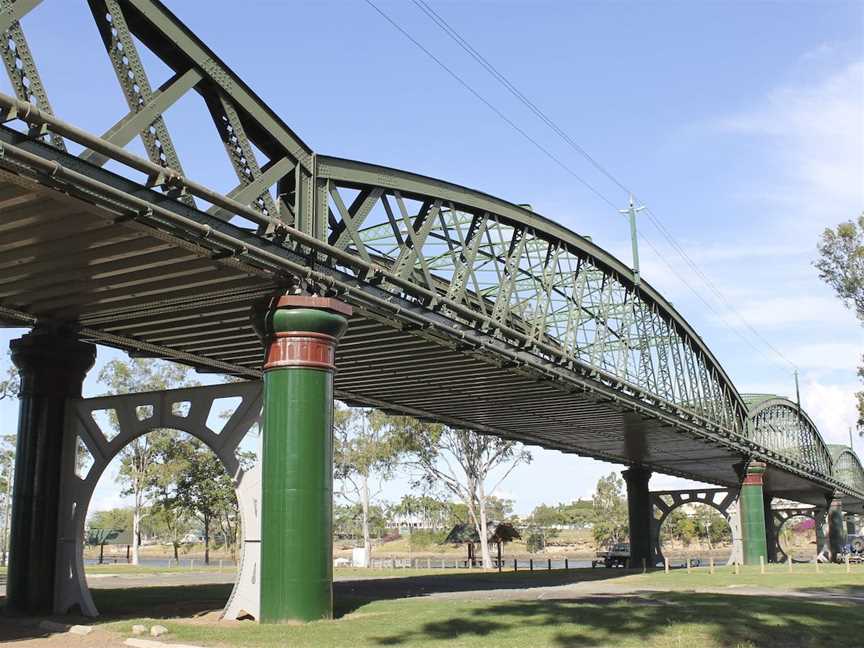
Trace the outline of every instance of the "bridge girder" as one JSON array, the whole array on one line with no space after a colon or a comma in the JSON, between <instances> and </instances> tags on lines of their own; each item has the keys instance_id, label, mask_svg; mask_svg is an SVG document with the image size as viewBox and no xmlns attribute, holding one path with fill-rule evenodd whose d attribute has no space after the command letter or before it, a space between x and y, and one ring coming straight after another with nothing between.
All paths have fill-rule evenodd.
<instances>
[{"instance_id":1,"label":"bridge girder","mask_svg":"<svg viewBox=\"0 0 864 648\"><path fill-rule=\"evenodd\" d=\"M4 129L5 169L96 205L112 214L116 224L143 230L197 258L202 276L214 265L258 278L256 283L235 277L236 291L216 290L205 300L197 283L189 286L200 294L177 301L143 295L127 301L111 292L114 308L93 308L100 301L88 295L86 303L45 288L41 276L28 277L30 291L26 299L12 289L0 296L3 318L23 322L49 317L70 316L90 340L256 378L261 355L246 338L229 343L170 327L152 334L152 320L217 304L235 304L275 293L298 281L308 290L341 296L372 321L462 353L467 347L488 361L565 393L586 393L637 419L657 421L666 429L696 438L740 456L759 458L802 479L812 476L823 485L864 497L860 464L844 469L856 483L839 483L816 427L789 422L789 409L760 410L758 425L723 368L691 326L646 280L635 285L631 269L587 239L523 207L454 184L385 167L316 154L207 47L157 0L87 0L129 110L98 138L54 118L31 51L26 45L20 20L38 3L5 1L1 25L8 32L6 59L19 102L2 100L7 122L15 119L27 135ZM237 184L222 193L185 177L167 113L195 91L237 177ZM172 73L154 91L145 62L155 58ZM361 390L344 392L359 401L405 411L401 405ZM448 421L496 434L502 431L466 416ZM585 453L639 463L639 454L620 456L613 451L586 449ZM136 136L141 138L148 159L139 158L125 148ZM114 279L90 280L98 290L119 292ZM64 149L69 140L85 148L72 162ZM796 440L777 442L773 429L789 430ZM166 280L157 267L138 282ZM437 409L417 409L419 415L435 417ZM98 168L112 162L111 174Z\"/></svg>"}]
</instances>

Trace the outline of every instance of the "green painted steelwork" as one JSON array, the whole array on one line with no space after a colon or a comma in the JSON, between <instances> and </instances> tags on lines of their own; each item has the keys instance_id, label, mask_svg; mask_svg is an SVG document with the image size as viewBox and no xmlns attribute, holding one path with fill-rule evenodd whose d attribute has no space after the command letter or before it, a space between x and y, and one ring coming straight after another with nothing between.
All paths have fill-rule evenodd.
<instances>
[{"instance_id":1,"label":"green painted steelwork","mask_svg":"<svg viewBox=\"0 0 864 648\"><path fill-rule=\"evenodd\" d=\"M303 368L282 368L264 372L264 438L262 450L262 493L261 622L306 621L332 617L332 376L326 371Z\"/></svg>"},{"instance_id":2,"label":"green painted steelwork","mask_svg":"<svg viewBox=\"0 0 864 648\"><path fill-rule=\"evenodd\" d=\"M261 598L261 622L268 623L313 620L332 617L332 476L333 472L332 441L333 377L331 369L299 366L275 366L264 370L264 388L261 515L262 535L260 592ZM264 327L266 342L271 342L277 333L306 332L331 336L335 342L347 329L347 319L337 313L308 308L285 309L280 308L268 314Z\"/></svg>"},{"instance_id":3,"label":"green painted steelwork","mask_svg":"<svg viewBox=\"0 0 864 648\"><path fill-rule=\"evenodd\" d=\"M760 446L773 454L798 463L814 473L832 475L833 458L828 446L824 441L815 424L810 418L797 404L786 398L771 394L745 394L741 396L748 405L749 437Z\"/></svg>"},{"instance_id":4,"label":"green painted steelwork","mask_svg":"<svg viewBox=\"0 0 864 648\"><path fill-rule=\"evenodd\" d=\"M762 479L765 471L765 465L752 461L747 467L746 474L740 493L740 512L743 547L743 560L746 565L760 564L760 559L767 562L766 524L765 519Z\"/></svg>"},{"instance_id":5,"label":"green painted steelwork","mask_svg":"<svg viewBox=\"0 0 864 648\"><path fill-rule=\"evenodd\" d=\"M307 291L340 296L369 318L394 330L415 332L415 340L438 343L455 362L473 353L553 391L613 406L655 427L697 440L738 458L755 458L826 491L840 490L852 498L864 498L864 483L839 480L807 416L780 406L758 420L712 353L682 315L646 281L635 282L632 269L587 239L529 209L459 185L405 171L315 154L257 95L161 3L154 0L87 0L129 109L100 139L54 118L23 36L20 20L37 2L17 0L5 14L20 63L8 69L18 96L38 105L3 102L7 125L17 118L27 135L0 128L6 169L51 187L62 180L64 191L110 211L119 222L132 221L146 231L177 238L216 263L263 278L255 297L299 280ZM85 314L75 325L91 340L253 378L259 376L259 349L247 337L226 348L203 338L190 345L171 337L136 335L110 323L134 311L108 308L108 313ZM222 192L184 177L164 112L197 94L237 176L237 185ZM426 406L380 394L366 378L340 394L355 403L382 407L493 434L515 436L514 431L450 407L445 394L432 383L415 388L435 403ZM546 445L614 461L644 462L646 458L603 447L545 439ZM34 314L15 300L3 313L21 323ZM159 296L145 308L153 318L171 311L174 306ZM123 148L137 132L149 159L142 159ZM658 469L693 478L707 477L673 464L657 463ZM61 154L66 138L86 147L80 158ZM731 468L708 475L713 482L734 485ZM788 430L791 439L777 441L775 430ZM156 89L153 80L168 70L168 78ZM434 377L441 385L450 383L450 375ZM111 174L97 166L113 160ZM163 67L146 69L154 57Z\"/></svg>"}]
</instances>

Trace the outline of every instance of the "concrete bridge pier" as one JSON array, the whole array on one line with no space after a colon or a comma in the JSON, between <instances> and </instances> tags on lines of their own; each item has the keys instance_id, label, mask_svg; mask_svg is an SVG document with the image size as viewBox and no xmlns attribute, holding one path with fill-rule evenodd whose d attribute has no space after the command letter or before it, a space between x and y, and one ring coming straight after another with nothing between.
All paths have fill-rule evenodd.
<instances>
[{"instance_id":1,"label":"concrete bridge pier","mask_svg":"<svg viewBox=\"0 0 864 648\"><path fill-rule=\"evenodd\" d=\"M333 453L332 445L333 383L336 345L347 328L351 307L334 299L302 295L289 295L280 298L257 317L256 324L265 344L262 453L260 615L261 623L308 621L332 617L332 489Z\"/></svg>"},{"instance_id":2,"label":"concrete bridge pier","mask_svg":"<svg viewBox=\"0 0 864 648\"><path fill-rule=\"evenodd\" d=\"M96 349L94 345L80 341L73 334L37 326L33 331L10 343L13 362L20 372L21 383L11 522L9 564L7 578L7 612L26 615L50 614L53 610L55 587L55 564L58 548L58 514L60 505L63 437L66 424L69 399L81 397L84 377L95 361Z\"/></svg>"},{"instance_id":3,"label":"concrete bridge pier","mask_svg":"<svg viewBox=\"0 0 864 648\"><path fill-rule=\"evenodd\" d=\"M837 493L832 497L828 498L829 503L828 516L829 553L831 561L838 561L843 546L846 542L846 535L844 525L844 519L841 500Z\"/></svg>"},{"instance_id":4,"label":"concrete bridge pier","mask_svg":"<svg viewBox=\"0 0 864 648\"><path fill-rule=\"evenodd\" d=\"M768 557L765 509L765 497L763 493L763 479L766 468L766 463L751 460L746 466L740 494L740 509L743 552L743 561L745 565L760 564L760 558L766 561Z\"/></svg>"},{"instance_id":5,"label":"concrete bridge pier","mask_svg":"<svg viewBox=\"0 0 864 648\"><path fill-rule=\"evenodd\" d=\"M654 557L652 553L651 531L652 525L652 507L649 486L651 471L641 466L634 466L622 472L627 486L628 515L631 559L631 567L641 567L644 559L646 566L654 566Z\"/></svg>"}]
</instances>

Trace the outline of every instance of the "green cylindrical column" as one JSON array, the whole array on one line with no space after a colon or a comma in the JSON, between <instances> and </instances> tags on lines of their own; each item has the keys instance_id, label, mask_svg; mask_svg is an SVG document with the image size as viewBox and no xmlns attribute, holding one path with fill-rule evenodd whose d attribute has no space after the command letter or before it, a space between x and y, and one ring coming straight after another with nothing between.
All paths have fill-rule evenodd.
<instances>
[{"instance_id":1,"label":"green cylindrical column","mask_svg":"<svg viewBox=\"0 0 864 648\"><path fill-rule=\"evenodd\" d=\"M842 501L836 497L831 500L828 515L829 540L830 560L837 561L846 542L846 537L842 506Z\"/></svg>"},{"instance_id":2,"label":"green cylindrical column","mask_svg":"<svg viewBox=\"0 0 864 648\"><path fill-rule=\"evenodd\" d=\"M10 538L6 612L30 615L48 614L53 612L59 504L61 489L61 459L68 398L81 398L82 383L96 356L96 347L55 331L37 328L10 344L12 359L19 370L21 379Z\"/></svg>"},{"instance_id":3,"label":"green cylindrical column","mask_svg":"<svg viewBox=\"0 0 864 648\"><path fill-rule=\"evenodd\" d=\"M740 507L741 527L743 546L743 560L746 565L759 564L761 558L767 561L766 524L764 510L763 481L766 466L763 462L751 461L747 467L740 494Z\"/></svg>"},{"instance_id":4,"label":"green cylindrical column","mask_svg":"<svg viewBox=\"0 0 864 648\"><path fill-rule=\"evenodd\" d=\"M332 437L333 379L336 343L346 330L350 307L334 299L300 295L281 297L259 323L267 348L264 369L264 393L262 462L260 617L262 623L308 621L332 617Z\"/></svg>"}]
</instances>

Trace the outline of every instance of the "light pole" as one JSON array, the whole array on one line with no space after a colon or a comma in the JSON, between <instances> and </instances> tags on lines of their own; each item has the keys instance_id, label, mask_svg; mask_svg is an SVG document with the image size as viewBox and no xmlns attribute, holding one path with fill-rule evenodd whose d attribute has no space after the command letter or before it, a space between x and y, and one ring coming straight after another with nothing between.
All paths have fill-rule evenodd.
<instances>
[{"instance_id":1,"label":"light pole","mask_svg":"<svg viewBox=\"0 0 864 648\"><path fill-rule=\"evenodd\" d=\"M641 211L645 209L645 206L635 206L634 198L631 194L629 201L629 205L627 209L619 210L619 212L629 217L633 263L633 276L634 284L638 286L640 282L640 277L637 234L636 215Z\"/></svg>"}]
</instances>

